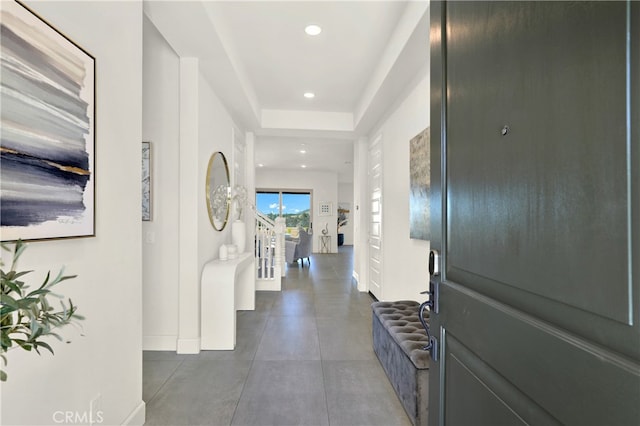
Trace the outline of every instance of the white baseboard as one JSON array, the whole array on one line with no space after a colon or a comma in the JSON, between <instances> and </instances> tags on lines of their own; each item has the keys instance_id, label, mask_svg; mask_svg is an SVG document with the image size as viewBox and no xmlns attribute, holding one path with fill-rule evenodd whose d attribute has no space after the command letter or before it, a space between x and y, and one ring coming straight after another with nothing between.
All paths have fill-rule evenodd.
<instances>
[{"instance_id":1,"label":"white baseboard","mask_svg":"<svg viewBox=\"0 0 640 426\"><path fill-rule=\"evenodd\" d=\"M360 280L358 276L357 283L357 289L361 292L368 292L369 290L367 285L366 278L364 280Z\"/></svg>"},{"instance_id":2,"label":"white baseboard","mask_svg":"<svg viewBox=\"0 0 640 426\"><path fill-rule=\"evenodd\" d=\"M177 336L143 336L143 350L156 351L177 351Z\"/></svg>"},{"instance_id":3,"label":"white baseboard","mask_svg":"<svg viewBox=\"0 0 640 426\"><path fill-rule=\"evenodd\" d=\"M198 339L177 339L177 348L176 352L179 354L196 354L200 353L201 343L199 337Z\"/></svg>"},{"instance_id":4,"label":"white baseboard","mask_svg":"<svg viewBox=\"0 0 640 426\"><path fill-rule=\"evenodd\" d=\"M256 290L259 291L281 291L281 282L277 282L276 280L256 280Z\"/></svg>"},{"instance_id":5,"label":"white baseboard","mask_svg":"<svg viewBox=\"0 0 640 426\"><path fill-rule=\"evenodd\" d=\"M145 424L146 418L146 405L144 401L141 402L131 413L125 420L121 425L132 426L141 426Z\"/></svg>"}]
</instances>

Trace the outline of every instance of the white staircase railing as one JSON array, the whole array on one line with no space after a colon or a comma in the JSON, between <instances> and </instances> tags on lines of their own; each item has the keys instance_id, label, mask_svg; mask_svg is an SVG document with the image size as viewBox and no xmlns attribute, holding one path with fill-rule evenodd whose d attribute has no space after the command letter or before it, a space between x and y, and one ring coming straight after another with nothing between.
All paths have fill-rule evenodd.
<instances>
[{"instance_id":1,"label":"white staircase railing","mask_svg":"<svg viewBox=\"0 0 640 426\"><path fill-rule=\"evenodd\" d=\"M250 209L253 211L255 220L255 248L256 290L281 291L281 278L285 275L284 241L285 219L281 217L276 218L274 221L261 213L251 203L247 203Z\"/></svg>"}]
</instances>

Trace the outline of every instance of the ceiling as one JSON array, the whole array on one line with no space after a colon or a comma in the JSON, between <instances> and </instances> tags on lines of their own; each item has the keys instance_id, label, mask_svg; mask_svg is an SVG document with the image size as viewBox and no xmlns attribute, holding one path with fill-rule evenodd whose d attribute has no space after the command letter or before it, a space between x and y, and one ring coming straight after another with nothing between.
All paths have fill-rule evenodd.
<instances>
[{"instance_id":1,"label":"ceiling","mask_svg":"<svg viewBox=\"0 0 640 426\"><path fill-rule=\"evenodd\" d=\"M242 128L255 133L255 161L266 169L298 169L336 172L339 182L353 182L353 141L371 132L373 127L419 78L425 75L428 64L428 1L242 1L147 1L144 5L146 14L180 57L198 57L203 75ZM309 36L303 31L308 24L318 24L323 30L318 36ZM316 96L309 100L302 95L312 91Z\"/></svg>"}]
</instances>

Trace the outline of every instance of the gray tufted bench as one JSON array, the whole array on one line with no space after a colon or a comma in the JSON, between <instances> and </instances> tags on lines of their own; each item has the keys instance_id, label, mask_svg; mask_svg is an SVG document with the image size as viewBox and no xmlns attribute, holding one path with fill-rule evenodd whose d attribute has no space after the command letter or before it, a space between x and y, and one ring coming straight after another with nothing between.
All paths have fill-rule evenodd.
<instances>
[{"instance_id":1,"label":"gray tufted bench","mask_svg":"<svg viewBox=\"0 0 640 426\"><path fill-rule=\"evenodd\" d=\"M395 302L373 302L372 311L373 344L374 350L406 412L414 425L426 425L428 416L428 380L429 352L422 349L428 344L427 335L418 318L419 303L414 301L399 301Z\"/></svg>"}]
</instances>

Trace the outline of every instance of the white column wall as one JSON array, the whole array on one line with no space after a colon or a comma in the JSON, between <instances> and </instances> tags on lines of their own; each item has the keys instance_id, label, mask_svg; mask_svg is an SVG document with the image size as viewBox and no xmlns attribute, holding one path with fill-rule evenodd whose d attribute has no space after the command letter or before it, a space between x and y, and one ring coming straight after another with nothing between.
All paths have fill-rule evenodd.
<instances>
[{"instance_id":1,"label":"white column wall","mask_svg":"<svg viewBox=\"0 0 640 426\"><path fill-rule=\"evenodd\" d=\"M180 59L146 15L144 19L143 104L143 140L151 142L152 219L142 223L143 255L143 348L147 350L176 350L178 331L178 310L179 254L180 181L179 176L180 132L179 87Z\"/></svg>"},{"instance_id":2,"label":"white column wall","mask_svg":"<svg viewBox=\"0 0 640 426\"><path fill-rule=\"evenodd\" d=\"M354 237L355 241L354 248L354 277L358 283L358 290L365 292L369 290L368 281L368 253L369 211L368 168L368 139L365 137L360 137L354 145L354 191L355 205L354 224L355 222Z\"/></svg>"},{"instance_id":3,"label":"white column wall","mask_svg":"<svg viewBox=\"0 0 640 426\"><path fill-rule=\"evenodd\" d=\"M177 353L198 353L200 348L199 331L200 292L199 283L198 256L198 210L193 207L198 205L198 179L200 170L198 164L208 160L199 158L198 142L199 136L199 64L198 58L180 58L180 95L179 99L180 111L179 186L180 191L179 200L179 211L180 215L179 224L179 332L177 346Z\"/></svg>"}]
</instances>

